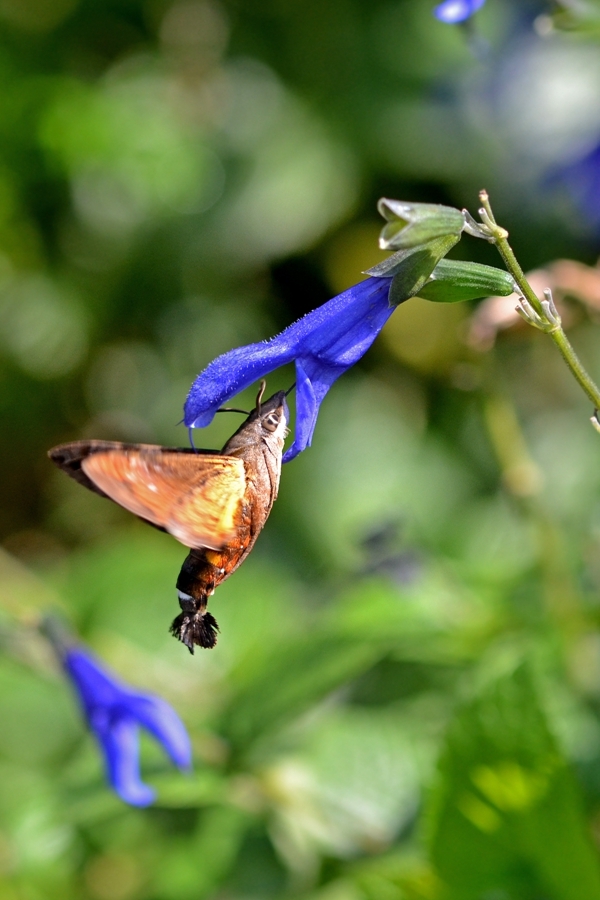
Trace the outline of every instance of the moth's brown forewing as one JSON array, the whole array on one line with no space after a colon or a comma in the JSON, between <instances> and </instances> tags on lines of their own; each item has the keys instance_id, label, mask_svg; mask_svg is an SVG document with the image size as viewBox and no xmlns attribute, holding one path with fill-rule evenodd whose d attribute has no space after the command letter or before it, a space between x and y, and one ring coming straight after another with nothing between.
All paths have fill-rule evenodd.
<instances>
[{"instance_id":1,"label":"moth's brown forewing","mask_svg":"<svg viewBox=\"0 0 600 900\"><path fill-rule=\"evenodd\" d=\"M235 515L245 492L246 480L243 460L225 456L179 453L158 448L141 448L118 451L95 452L82 461L82 468L86 476L111 499L136 515L165 529L187 547L220 549L235 537Z\"/></svg>"},{"instance_id":2,"label":"moth's brown forewing","mask_svg":"<svg viewBox=\"0 0 600 900\"><path fill-rule=\"evenodd\" d=\"M225 445L222 454L150 445L97 441L80 441L58 446L49 451L49 456L60 468L85 487L117 503L155 527L169 532L190 549L177 582L180 606L184 612L173 621L171 631L193 652L194 644L210 648L216 644L217 623L206 608L208 599L216 587L238 567L251 549L267 518L277 494L287 419L285 393L279 392L251 413L247 420Z\"/></svg>"}]
</instances>

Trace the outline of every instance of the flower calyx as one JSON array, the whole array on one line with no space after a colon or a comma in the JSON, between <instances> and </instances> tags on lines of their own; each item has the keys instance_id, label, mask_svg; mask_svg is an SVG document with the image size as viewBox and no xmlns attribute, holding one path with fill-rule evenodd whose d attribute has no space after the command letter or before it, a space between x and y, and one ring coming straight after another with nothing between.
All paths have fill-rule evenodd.
<instances>
[{"instance_id":1,"label":"flower calyx","mask_svg":"<svg viewBox=\"0 0 600 900\"><path fill-rule=\"evenodd\" d=\"M436 238L452 234L458 239L465 226L464 214L458 209L437 204L417 203L381 198L378 202L378 211L386 221L379 238L380 249L391 250L403 250L427 243Z\"/></svg>"}]
</instances>

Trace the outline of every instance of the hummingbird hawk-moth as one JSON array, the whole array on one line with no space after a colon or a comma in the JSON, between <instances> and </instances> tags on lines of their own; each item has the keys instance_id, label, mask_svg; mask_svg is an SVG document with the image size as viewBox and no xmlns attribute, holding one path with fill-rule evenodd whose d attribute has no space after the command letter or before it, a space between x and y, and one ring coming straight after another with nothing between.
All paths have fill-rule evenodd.
<instances>
[{"instance_id":1,"label":"hummingbird hawk-moth","mask_svg":"<svg viewBox=\"0 0 600 900\"><path fill-rule=\"evenodd\" d=\"M158 529L168 532L191 551L184 562L176 584L181 612L171 624L171 633L185 644L193 654L195 645L209 649L216 645L218 624L207 608L208 599L217 586L233 573L248 555L265 523L278 493L283 449L289 415L284 391L280 391L261 404L262 387L256 407L220 452L96 440L68 442L53 448L48 454L58 467L88 489L115 502Z\"/></svg>"}]
</instances>

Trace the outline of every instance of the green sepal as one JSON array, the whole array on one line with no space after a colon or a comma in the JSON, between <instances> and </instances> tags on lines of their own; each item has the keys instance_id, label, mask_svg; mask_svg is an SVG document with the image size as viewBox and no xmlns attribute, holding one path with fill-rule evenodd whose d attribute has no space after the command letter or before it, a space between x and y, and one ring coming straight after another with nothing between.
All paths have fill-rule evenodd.
<instances>
[{"instance_id":1,"label":"green sepal","mask_svg":"<svg viewBox=\"0 0 600 900\"><path fill-rule=\"evenodd\" d=\"M440 259L447 254L452 247L458 242L458 236L446 235L412 248L398 251L374 266L364 271L364 274L377 277L392 277L408 272L411 267L417 267L419 261L434 262L427 274L425 281L429 278Z\"/></svg>"},{"instance_id":2,"label":"green sepal","mask_svg":"<svg viewBox=\"0 0 600 900\"><path fill-rule=\"evenodd\" d=\"M395 306L407 299L419 293L430 277L436 266L439 262L460 239L455 235L446 235L414 248L399 251L364 273L376 277L393 277L389 295L390 306Z\"/></svg>"},{"instance_id":3,"label":"green sepal","mask_svg":"<svg viewBox=\"0 0 600 900\"><path fill-rule=\"evenodd\" d=\"M443 259L437 264L427 281L419 292L420 297L434 302L449 303L459 302L491 296L507 296L516 291L517 287L511 275L504 270L478 263Z\"/></svg>"},{"instance_id":4,"label":"green sepal","mask_svg":"<svg viewBox=\"0 0 600 900\"><path fill-rule=\"evenodd\" d=\"M413 203L382 198L378 202L378 210L387 222L380 234L379 245L381 249L396 250L409 249L428 242L438 237L449 235L460 236L465 226L464 214L457 209L437 204Z\"/></svg>"}]
</instances>

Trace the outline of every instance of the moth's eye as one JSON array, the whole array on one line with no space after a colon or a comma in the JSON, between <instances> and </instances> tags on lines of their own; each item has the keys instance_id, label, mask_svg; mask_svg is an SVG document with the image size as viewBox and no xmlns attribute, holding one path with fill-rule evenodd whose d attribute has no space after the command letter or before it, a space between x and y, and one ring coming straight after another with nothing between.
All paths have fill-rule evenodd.
<instances>
[{"instance_id":1,"label":"moth's eye","mask_svg":"<svg viewBox=\"0 0 600 900\"><path fill-rule=\"evenodd\" d=\"M272 413L265 417L262 421L263 426L266 430L270 432L274 432L277 428L279 424L279 417L273 413Z\"/></svg>"}]
</instances>

